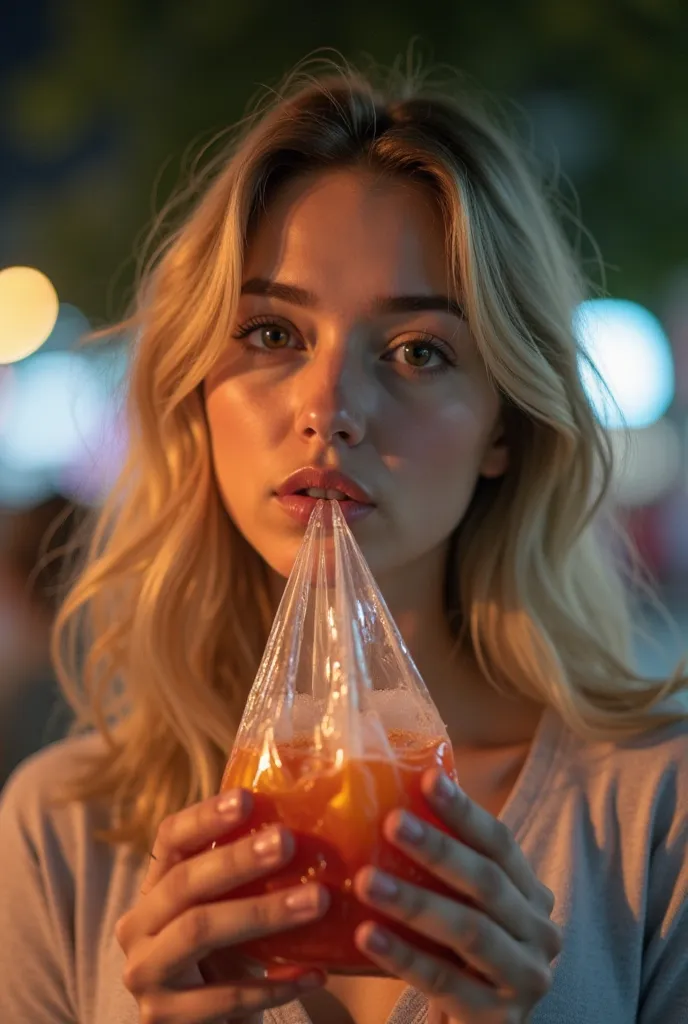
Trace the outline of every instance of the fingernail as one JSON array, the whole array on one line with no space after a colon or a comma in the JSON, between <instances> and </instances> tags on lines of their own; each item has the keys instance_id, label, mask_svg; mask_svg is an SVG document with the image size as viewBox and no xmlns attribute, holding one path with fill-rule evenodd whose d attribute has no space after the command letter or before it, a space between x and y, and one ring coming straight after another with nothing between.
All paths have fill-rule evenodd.
<instances>
[{"instance_id":1,"label":"fingernail","mask_svg":"<svg viewBox=\"0 0 688 1024\"><path fill-rule=\"evenodd\" d=\"M253 852L257 859L263 864L269 864L279 861L283 848L283 841L281 833L274 829L270 828L258 833L254 839L252 845Z\"/></svg>"},{"instance_id":2,"label":"fingernail","mask_svg":"<svg viewBox=\"0 0 688 1024\"><path fill-rule=\"evenodd\" d=\"M294 890L287 895L285 901L285 906L293 917L299 919L307 919L316 915L319 911L321 907L321 891L318 886L306 885L301 888Z\"/></svg>"},{"instance_id":3,"label":"fingernail","mask_svg":"<svg viewBox=\"0 0 688 1024\"><path fill-rule=\"evenodd\" d=\"M399 894L399 887L395 880L390 876L379 871L375 871L369 884L368 889L370 895L377 898L391 900L396 898Z\"/></svg>"},{"instance_id":4,"label":"fingernail","mask_svg":"<svg viewBox=\"0 0 688 1024\"><path fill-rule=\"evenodd\" d=\"M369 934L365 944L370 951L383 954L389 952L391 945L390 941L386 934L376 927Z\"/></svg>"},{"instance_id":5,"label":"fingernail","mask_svg":"<svg viewBox=\"0 0 688 1024\"><path fill-rule=\"evenodd\" d=\"M433 789L433 795L439 802L448 803L456 796L457 790L452 781L445 774L440 774L436 780Z\"/></svg>"},{"instance_id":6,"label":"fingernail","mask_svg":"<svg viewBox=\"0 0 688 1024\"><path fill-rule=\"evenodd\" d=\"M418 845L422 842L425 836L425 831L421 823L414 817L404 812L401 817L400 822L396 831L397 836L404 841Z\"/></svg>"},{"instance_id":7,"label":"fingernail","mask_svg":"<svg viewBox=\"0 0 688 1024\"><path fill-rule=\"evenodd\" d=\"M243 795L241 791L236 789L220 794L217 799L215 805L218 813L228 816L234 816L239 813L243 805Z\"/></svg>"}]
</instances>

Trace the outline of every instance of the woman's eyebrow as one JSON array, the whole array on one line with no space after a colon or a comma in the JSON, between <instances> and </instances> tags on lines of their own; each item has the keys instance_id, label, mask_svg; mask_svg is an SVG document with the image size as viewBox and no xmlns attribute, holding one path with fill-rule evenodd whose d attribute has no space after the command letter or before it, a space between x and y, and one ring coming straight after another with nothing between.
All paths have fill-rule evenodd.
<instances>
[{"instance_id":1,"label":"woman's eyebrow","mask_svg":"<svg viewBox=\"0 0 688 1024\"><path fill-rule=\"evenodd\" d=\"M436 295L415 295L381 296L372 301L371 310L375 315L385 315L429 311L437 311L451 314L461 319L465 318L461 304L444 295ZM317 296L312 292L301 287L262 278L253 277L242 284L241 295L251 295L275 298L293 305L308 308L316 308L318 304Z\"/></svg>"}]
</instances>

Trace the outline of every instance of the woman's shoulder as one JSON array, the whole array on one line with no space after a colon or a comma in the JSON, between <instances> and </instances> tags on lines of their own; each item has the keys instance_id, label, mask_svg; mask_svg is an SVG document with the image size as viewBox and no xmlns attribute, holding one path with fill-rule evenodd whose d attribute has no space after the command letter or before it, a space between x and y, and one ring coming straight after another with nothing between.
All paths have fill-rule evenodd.
<instances>
[{"instance_id":1,"label":"woman's shoulder","mask_svg":"<svg viewBox=\"0 0 688 1024\"><path fill-rule=\"evenodd\" d=\"M139 892L141 872L147 865L123 844L102 843L93 833L110 824L111 811L104 803L59 800L61 785L88 767L91 757L96 771L98 755L106 753L106 743L97 733L61 740L30 756L15 769L0 794L0 931L0 1004L14 1007L7 1020L64 1020L137 1019L133 1002L120 982L124 956L114 936L116 922L133 904ZM16 962L35 966L17 977ZM4 947L12 950L12 962L2 955Z\"/></svg>"},{"instance_id":2,"label":"woman's shoulder","mask_svg":"<svg viewBox=\"0 0 688 1024\"><path fill-rule=\"evenodd\" d=\"M22 798L29 797L32 792L48 794L63 780L69 777L82 763L105 750L105 742L97 732L89 732L80 735L70 736L48 745L24 759L12 772L1 792L3 800L10 794L20 793Z\"/></svg>"},{"instance_id":3,"label":"woman's shoulder","mask_svg":"<svg viewBox=\"0 0 688 1024\"><path fill-rule=\"evenodd\" d=\"M673 764L681 761L688 769L688 697L675 698L664 702L648 714L645 726L629 735L620 735L616 738L607 742L593 743L588 748L589 752L603 753L618 760L627 770L640 769L649 762L656 764ZM665 719L668 714L674 716L671 721Z\"/></svg>"},{"instance_id":4,"label":"woman's shoulder","mask_svg":"<svg viewBox=\"0 0 688 1024\"><path fill-rule=\"evenodd\" d=\"M648 827L661 828L673 819L684 818L688 828L688 701L671 703L670 710L684 716L671 721L659 721L654 725L650 716L646 728L630 735L602 741L585 741L571 736L561 763L565 776L589 803L608 807L608 799L637 825L637 813L641 805L655 810L647 819Z\"/></svg>"},{"instance_id":5,"label":"woman's shoulder","mask_svg":"<svg viewBox=\"0 0 688 1024\"><path fill-rule=\"evenodd\" d=\"M97 758L106 748L103 740L97 733L87 733L58 741L29 756L15 768L0 792L0 832L4 835L12 828L19 828L27 839L34 843L44 839L49 832L72 830L77 819L81 821L85 817L102 817L103 809L60 800L63 785L69 782L77 772L83 771L91 759Z\"/></svg>"}]
</instances>

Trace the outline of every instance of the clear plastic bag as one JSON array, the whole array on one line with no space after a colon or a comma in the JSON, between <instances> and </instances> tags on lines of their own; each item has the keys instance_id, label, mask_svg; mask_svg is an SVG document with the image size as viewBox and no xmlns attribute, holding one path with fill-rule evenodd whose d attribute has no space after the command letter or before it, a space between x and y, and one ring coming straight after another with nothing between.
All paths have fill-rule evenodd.
<instances>
[{"instance_id":1,"label":"clear plastic bag","mask_svg":"<svg viewBox=\"0 0 688 1024\"><path fill-rule=\"evenodd\" d=\"M321 500L314 510L280 604L221 785L222 791L239 785L254 792L254 809L244 831L253 831L279 820L295 834L297 854L285 869L232 895L258 894L317 879L330 890L331 906L322 920L245 946L245 951L263 963L304 963L340 973L371 973L372 964L355 946L353 936L357 924L377 917L356 899L351 884L358 868L371 864L441 892L444 887L417 867L383 838L381 825L392 809L404 807L439 826L420 791L420 777L429 766L438 765L454 777L452 753L445 727L395 625L337 502Z\"/></svg>"}]
</instances>

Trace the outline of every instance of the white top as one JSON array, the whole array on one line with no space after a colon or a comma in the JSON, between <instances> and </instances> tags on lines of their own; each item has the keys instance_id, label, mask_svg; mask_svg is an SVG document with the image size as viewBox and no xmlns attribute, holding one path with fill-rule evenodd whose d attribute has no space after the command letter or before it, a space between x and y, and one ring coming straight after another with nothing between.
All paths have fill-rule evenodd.
<instances>
[{"instance_id":1,"label":"white top","mask_svg":"<svg viewBox=\"0 0 688 1024\"><path fill-rule=\"evenodd\" d=\"M544 713L523 770L500 816L515 836L540 880L556 894L554 918L564 929L564 949L554 963L554 985L532 1014L530 1024L687 1024L688 1013L688 722L660 728L637 738L611 743L583 743L569 731L554 710ZM60 742L33 756L17 769L0 796L0 1021L22 1024L138 1024L137 1006L121 981L124 958L113 934L115 922L136 901L147 863L128 848L96 844L91 837L92 826L107 822L108 808L73 804L61 810L47 806L52 785L82 755L103 742L94 735ZM428 1003L418 991L406 989L387 1024L424 1024ZM266 1014L266 1024L310 1024L300 1002Z\"/></svg>"}]
</instances>

